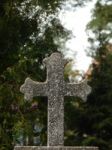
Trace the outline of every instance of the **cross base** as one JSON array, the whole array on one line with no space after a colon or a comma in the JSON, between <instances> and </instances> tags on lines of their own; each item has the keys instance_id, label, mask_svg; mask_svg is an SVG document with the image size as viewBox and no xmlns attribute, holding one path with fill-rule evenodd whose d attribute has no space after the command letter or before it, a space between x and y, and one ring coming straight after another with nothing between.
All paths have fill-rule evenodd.
<instances>
[{"instance_id":1,"label":"cross base","mask_svg":"<svg viewBox=\"0 0 112 150\"><path fill-rule=\"evenodd\" d=\"M76 147L72 146L48 146L50 147L46 146L17 146L13 149L16 150L98 150L98 147L94 147L92 146L90 147L82 146L83 147L77 146L78 147L74 146Z\"/></svg>"}]
</instances>

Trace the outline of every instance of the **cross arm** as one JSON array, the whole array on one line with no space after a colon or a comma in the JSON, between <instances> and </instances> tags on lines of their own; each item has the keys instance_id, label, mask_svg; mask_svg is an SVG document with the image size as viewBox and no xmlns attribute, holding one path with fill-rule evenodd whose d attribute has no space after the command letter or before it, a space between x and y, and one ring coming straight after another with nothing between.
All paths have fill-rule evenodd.
<instances>
[{"instance_id":1,"label":"cross arm","mask_svg":"<svg viewBox=\"0 0 112 150\"><path fill-rule=\"evenodd\" d=\"M91 92L91 88L88 84L87 86L87 80L85 80L80 83L76 84L74 83L75 84L70 83L66 83L65 97L66 96L76 96L82 98L85 102L87 98L87 95Z\"/></svg>"},{"instance_id":2,"label":"cross arm","mask_svg":"<svg viewBox=\"0 0 112 150\"><path fill-rule=\"evenodd\" d=\"M47 85L46 87L47 83L45 82L42 83L31 80L33 79L27 78L26 78L25 83L20 87L20 91L24 94L24 98L27 100L31 100L33 97L38 96L47 96L47 87L46 89Z\"/></svg>"}]
</instances>

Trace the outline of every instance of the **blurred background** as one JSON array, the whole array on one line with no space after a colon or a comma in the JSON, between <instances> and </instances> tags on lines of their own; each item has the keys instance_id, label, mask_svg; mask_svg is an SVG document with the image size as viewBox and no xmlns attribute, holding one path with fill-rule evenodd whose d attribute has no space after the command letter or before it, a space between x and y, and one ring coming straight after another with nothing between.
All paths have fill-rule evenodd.
<instances>
[{"instance_id":1,"label":"blurred background","mask_svg":"<svg viewBox=\"0 0 112 150\"><path fill-rule=\"evenodd\" d=\"M31 102L25 101L23 94L20 93L20 86L23 84L26 77L30 77L34 80L42 82L46 80L46 69L43 63L43 59L53 53L58 51L63 53L64 57L70 61L65 67L65 78L66 82L78 82L84 79L88 79L88 84L92 87L92 91L88 96L87 100L85 103L78 97L65 98L65 145L74 146L82 146L86 145L90 146L94 145L99 147L100 150L112 150L112 1L110 0L52 0L0 0L0 150L13 150L15 145L47 145L47 97L34 97Z\"/></svg>"}]
</instances>

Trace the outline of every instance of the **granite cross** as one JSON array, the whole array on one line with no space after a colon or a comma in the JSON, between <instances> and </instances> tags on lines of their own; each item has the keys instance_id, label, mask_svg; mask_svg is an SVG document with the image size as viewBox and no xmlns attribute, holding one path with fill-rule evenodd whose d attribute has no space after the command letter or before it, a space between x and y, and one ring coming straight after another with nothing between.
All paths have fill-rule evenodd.
<instances>
[{"instance_id":1,"label":"granite cross","mask_svg":"<svg viewBox=\"0 0 112 150\"><path fill-rule=\"evenodd\" d=\"M66 62L63 58L62 54L58 53L54 53L49 57L44 59L44 63L46 64L47 72L47 78L45 82L38 82L34 81L29 78L26 79L24 84L21 86L20 91L25 94L25 99L31 99L36 96L47 96L48 98L48 141L47 145L50 146L59 146L64 145L64 96L75 96L80 97L84 100L86 100L86 96L90 93L91 89L87 84L87 82L86 80L78 84L66 83L64 80L64 67Z\"/></svg>"}]
</instances>

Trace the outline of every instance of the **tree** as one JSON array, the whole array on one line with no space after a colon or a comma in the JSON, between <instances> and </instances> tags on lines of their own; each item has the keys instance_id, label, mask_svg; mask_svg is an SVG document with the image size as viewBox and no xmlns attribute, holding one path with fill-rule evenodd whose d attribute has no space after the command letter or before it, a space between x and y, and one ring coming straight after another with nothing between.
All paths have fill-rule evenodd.
<instances>
[{"instance_id":1,"label":"tree","mask_svg":"<svg viewBox=\"0 0 112 150\"><path fill-rule=\"evenodd\" d=\"M90 84L92 88L92 92L88 97L87 102L81 106L82 110L80 111L80 115L77 122L79 123L77 125L78 135L80 138L81 145L97 145L100 149L101 150L111 150L112 148L112 142L111 138L112 132L111 134L112 126L112 117L111 119L112 113L112 83L112 77L111 73L112 65L112 49L111 44L112 32L111 27L112 21L111 19L112 15L111 13L112 9L112 5L111 1L103 1L99 0L101 1L97 1L93 14L92 20L89 24L88 26L91 32L92 30L94 34L94 38L90 38L91 45L92 45L91 49L91 53L95 61L99 63L93 64L93 71L92 71Z\"/></svg>"}]
</instances>

